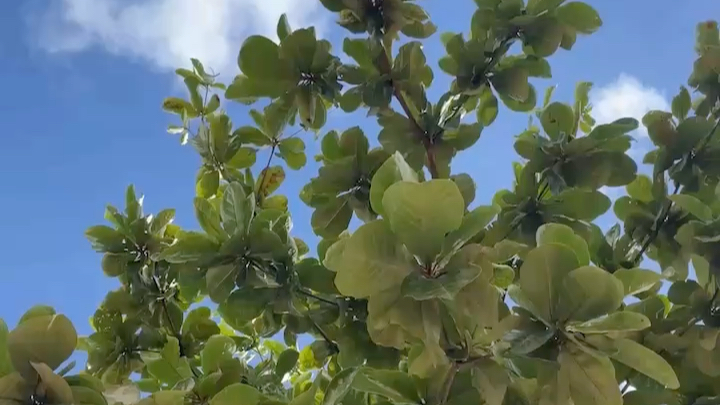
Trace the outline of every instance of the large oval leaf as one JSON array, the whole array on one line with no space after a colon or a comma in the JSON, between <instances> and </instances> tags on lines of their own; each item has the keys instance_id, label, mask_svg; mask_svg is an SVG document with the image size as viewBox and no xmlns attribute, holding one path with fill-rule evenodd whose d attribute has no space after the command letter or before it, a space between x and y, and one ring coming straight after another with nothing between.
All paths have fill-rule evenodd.
<instances>
[{"instance_id":1,"label":"large oval leaf","mask_svg":"<svg viewBox=\"0 0 720 405\"><path fill-rule=\"evenodd\" d=\"M408 248L413 253L429 262L440 252L446 234L459 228L462 222L465 208L464 199L457 186L452 180L444 179L439 179L421 183L403 181L395 183L386 190L382 200L382 205L389 220L392 230Z\"/></svg>"},{"instance_id":2,"label":"large oval leaf","mask_svg":"<svg viewBox=\"0 0 720 405\"><path fill-rule=\"evenodd\" d=\"M520 270L520 280L519 285L525 296L532 304L534 308L525 308L531 311L534 309L538 311L535 315L546 321L552 321L557 320L556 307L563 285L563 278L579 266L576 253L562 245L552 244L540 246L528 252Z\"/></svg>"},{"instance_id":3,"label":"large oval leaf","mask_svg":"<svg viewBox=\"0 0 720 405\"><path fill-rule=\"evenodd\" d=\"M8 349L14 368L25 377L31 380L37 375L30 362L44 363L53 370L57 368L72 355L77 344L77 333L71 321L63 315L47 315L30 318L19 325L8 335Z\"/></svg>"},{"instance_id":4,"label":"large oval leaf","mask_svg":"<svg viewBox=\"0 0 720 405\"><path fill-rule=\"evenodd\" d=\"M614 345L617 350L611 355L613 359L628 366L657 381L670 389L678 389L680 386L678 379L672 367L658 354L641 344L629 339L617 339Z\"/></svg>"},{"instance_id":5,"label":"large oval leaf","mask_svg":"<svg viewBox=\"0 0 720 405\"><path fill-rule=\"evenodd\" d=\"M336 271L335 284L341 294L358 298L364 298L400 284L403 280L413 269L412 258L404 247L398 241L385 220L376 220L363 225L353 234L349 238L341 240L332 245L326 254L324 264L329 270Z\"/></svg>"},{"instance_id":6,"label":"large oval leaf","mask_svg":"<svg viewBox=\"0 0 720 405\"><path fill-rule=\"evenodd\" d=\"M563 282L563 287L558 305L558 312L563 320L587 321L607 314L617 309L620 305L624 297L623 285L619 280L604 270L593 266L584 266L569 273Z\"/></svg>"}]
</instances>

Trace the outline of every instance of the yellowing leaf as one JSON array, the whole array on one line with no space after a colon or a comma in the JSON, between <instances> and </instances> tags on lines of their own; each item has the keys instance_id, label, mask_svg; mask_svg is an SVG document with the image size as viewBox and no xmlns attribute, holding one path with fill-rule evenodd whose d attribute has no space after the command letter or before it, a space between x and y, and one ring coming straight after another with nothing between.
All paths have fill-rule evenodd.
<instances>
[{"instance_id":1,"label":"yellowing leaf","mask_svg":"<svg viewBox=\"0 0 720 405\"><path fill-rule=\"evenodd\" d=\"M255 188L256 195L259 200L263 199L279 188L285 178L285 173L282 166L272 166L262 170L258 178Z\"/></svg>"}]
</instances>

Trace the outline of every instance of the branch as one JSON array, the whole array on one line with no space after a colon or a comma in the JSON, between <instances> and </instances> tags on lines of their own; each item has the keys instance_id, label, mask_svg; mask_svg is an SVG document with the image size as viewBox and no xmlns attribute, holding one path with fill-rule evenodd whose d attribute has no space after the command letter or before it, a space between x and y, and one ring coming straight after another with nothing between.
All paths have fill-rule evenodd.
<instances>
[{"instance_id":1,"label":"branch","mask_svg":"<svg viewBox=\"0 0 720 405\"><path fill-rule=\"evenodd\" d=\"M298 293L305 296L330 305L335 305L333 306L339 307L338 303L334 301L332 301L316 295L302 287L297 287L296 290Z\"/></svg>"},{"instance_id":2,"label":"branch","mask_svg":"<svg viewBox=\"0 0 720 405\"><path fill-rule=\"evenodd\" d=\"M426 130L420 125L417 119L412 112L400 88L395 81L391 81L394 95L411 124L416 136L422 143L425 149L428 169L432 178L434 179L439 177L435 157L433 145L427 134ZM383 45L381 55L379 62L380 64L379 69L382 74L386 75L390 75L392 70L392 66L389 54L389 50Z\"/></svg>"},{"instance_id":3,"label":"branch","mask_svg":"<svg viewBox=\"0 0 720 405\"><path fill-rule=\"evenodd\" d=\"M162 309L167 320L169 325L171 334L178 340L179 350L181 357L186 357L185 352L182 343L182 336L180 332L180 329L176 328L168 310L167 304L164 298L160 301L161 303ZM158 280L156 276L153 276L152 279L159 292L163 291ZM199 378L200 376L194 368L190 367L191 370L195 378Z\"/></svg>"},{"instance_id":4,"label":"branch","mask_svg":"<svg viewBox=\"0 0 720 405\"><path fill-rule=\"evenodd\" d=\"M334 354L339 353L339 349L338 346L315 321L308 315L307 318L310 321L313 328L317 333L321 335L321 336L331 348Z\"/></svg>"},{"instance_id":5,"label":"branch","mask_svg":"<svg viewBox=\"0 0 720 405\"><path fill-rule=\"evenodd\" d=\"M647 236L639 251L634 258L632 262L637 264L642 258L650 246L655 240L659 234L662 227L666 222L669 216L673 204L672 200L668 199L660 212L658 218L655 223L651 233ZM714 134L720 126L720 120L717 120L712 128L703 138L696 149L693 150L687 155L688 163L699 153L705 148ZM676 182L672 195L676 195L680 190L680 184Z\"/></svg>"}]
</instances>

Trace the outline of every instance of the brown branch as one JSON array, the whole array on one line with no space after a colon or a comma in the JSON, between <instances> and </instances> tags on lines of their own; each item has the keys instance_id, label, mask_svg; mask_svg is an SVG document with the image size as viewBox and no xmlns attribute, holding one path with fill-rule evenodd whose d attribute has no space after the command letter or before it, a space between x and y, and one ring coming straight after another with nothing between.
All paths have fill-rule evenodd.
<instances>
[{"instance_id":1,"label":"brown branch","mask_svg":"<svg viewBox=\"0 0 720 405\"><path fill-rule=\"evenodd\" d=\"M435 156L434 148L432 143L428 136L427 131L420 125L409 106L400 88L395 81L390 80L393 90L393 96L396 98L408 120L410 121L413 128L414 135L421 141L426 152L427 166L431 176L434 179L439 177ZM383 45L379 61L379 69L382 75L390 75L392 71L392 66L388 49Z\"/></svg>"}]
</instances>

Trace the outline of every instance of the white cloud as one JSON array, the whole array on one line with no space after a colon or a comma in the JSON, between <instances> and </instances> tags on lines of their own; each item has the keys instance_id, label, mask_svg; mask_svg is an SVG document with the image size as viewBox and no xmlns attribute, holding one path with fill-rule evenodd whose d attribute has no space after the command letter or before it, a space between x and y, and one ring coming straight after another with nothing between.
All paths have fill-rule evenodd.
<instances>
[{"instance_id":1,"label":"white cloud","mask_svg":"<svg viewBox=\"0 0 720 405\"><path fill-rule=\"evenodd\" d=\"M631 117L641 121L643 116L650 110L669 110L670 106L663 93L657 89L643 84L637 78L623 73L614 81L605 86L594 89L591 94L592 114L598 124L608 123L623 117ZM645 128L641 125L638 131L638 135L647 136Z\"/></svg>"},{"instance_id":2,"label":"white cloud","mask_svg":"<svg viewBox=\"0 0 720 405\"><path fill-rule=\"evenodd\" d=\"M640 123L639 129L630 134L636 139L627 154L640 162L644 156L652 147L646 128L642 124L642 118L650 110L662 110L669 111L670 105L663 92L653 87L645 85L635 77L622 73L616 80L606 85L593 90L591 94L592 114L598 124L608 123L624 117L636 118Z\"/></svg>"},{"instance_id":3,"label":"white cloud","mask_svg":"<svg viewBox=\"0 0 720 405\"><path fill-rule=\"evenodd\" d=\"M275 28L281 13L287 13L291 24L295 28L311 25L321 26L330 15L319 8L319 2L303 0L58 0L43 12L42 18L33 22L30 27L42 48L51 53L84 51L96 46L113 54L143 60L164 71L173 70L180 66L187 66L191 57L198 58L208 67L225 76L233 76L237 69L235 62L240 45L245 37L251 34L260 34L275 38Z\"/></svg>"}]
</instances>

